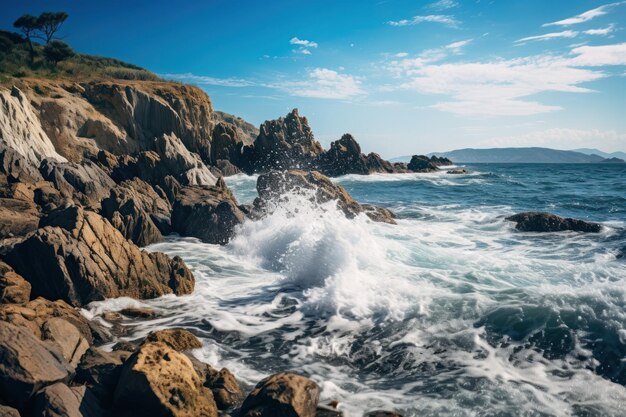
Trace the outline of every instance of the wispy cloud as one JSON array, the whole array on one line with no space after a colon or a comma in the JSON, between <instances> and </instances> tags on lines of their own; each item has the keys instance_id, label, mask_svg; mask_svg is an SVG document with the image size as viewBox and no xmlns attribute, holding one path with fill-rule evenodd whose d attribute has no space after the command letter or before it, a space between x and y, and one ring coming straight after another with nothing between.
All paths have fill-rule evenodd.
<instances>
[{"instance_id":1,"label":"wispy cloud","mask_svg":"<svg viewBox=\"0 0 626 417\"><path fill-rule=\"evenodd\" d=\"M583 23L591 20L597 17L602 16L607 14L611 8L621 5L625 3L625 1L621 1L604 5L587 11L575 16L558 21L544 24L543 27L550 26L568 26Z\"/></svg>"},{"instance_id":2,"label":"wispy cloud","mask_svg":"<svg viewBox=\"0 0 626 417\"><path fill-rule=\"evenodd\" d=\"M446 44L446 49L450 50L453 54L460 54L462 51L462 49L473 41L473 39L466 39L468 40L464 40L451 43L447 45Z\"/></svg>"},{"instance_id":3,"label":"wispy cloud","mask_svg":"<svg viewBox=\"0 0 626 417\"><path fill-rule=\"evenodd\" d=\"M290 44L298 46L299 47L292 52L307 55L311 55L310 49L318 48L318 44L316 42L302 39L299 39L298 37L294 37L290 40Z\"/></svg>"},{"instance_id":4,"label":"wispy cloud","mask_svg":"<svg viewBox=\"0 0 626 417\"><path fill-rule=\"evenodd\" d=\"M458 26L458 22L453 16L447 15L419 15L413 17L410 19L406 19L395 21L390 21L386 23L392 26L410 26L415 25L426 22L439 23L444 24L450 26Z\"/></svg>"},{"instance_id":5,"label":"wispy cloud","mask_svg":"<svg viewBox=\"0 0 626 417\"><path fill-rule=\"evenodd\" d=\"M248 80L237 78L218 78L209 76L197 75L190 73L170 73L166 74L159 74L159 76L166 79L175 80L183 82L201 85L208 85L228 87L249 87L257 85L253 82Z\"/></svg>"},{"instance_id":6,"label":"wispy cloud","mask_svg":"<svg viewBox=\"0 0 626 417\"><path fill-rule=\"evenodd\" d=\"M395 57L402 58L407 57L409 54L405 52L399 52L401 53L397 53L396 52Z\"/></svg>"},{"instance_id":7,"label":"wispy cloud","mask_svg":"<svg viewBox=\"0 0 626 417\"><path fill-rule=\"evenodd\" d=\"M458 7L459 5L458 1L454 0L439 0L434 2L427 5L428 8L431 9L440 11L441 10L446 10Z\"/></svg>"},{"instance_id":8,"label":"wispy cloud","mask_svg":"<svg viewBox=\"0 0 626 417\"><path fill-rule=\"evenodd\" d=\"M294 96L327 99L350 99L366 94L361 86L361 82L358 78L351 75L340 73L336 71L324 68L317 68L312 70L308 71L308 79L303 81L287 82L282 83L276 86L287 93Z\"/></svg>"},{"instance_id":9,"label":"wispy cloud","mask_svg":"<svg viewBox=\"0 0 626 417\"><path fill-rule=\"evenodd\" d=\"M545 41L555 39L573 38L577 36L579 32L570 30L564 30L566 31L559 32L549 33L541 35L525 37L517 40L516 39L515 43L522 43L532 41Z\"/></svg>"},{"instance_id":10,"label":"wispy cloud","mask_svg":"<svg viewBox=\"0 0 626 417\"><path fill-rule=\"evenodd\" d=\"M609 66L626 65L626 41L625 43L597 46L582 46L572 49L572 54L576 56L568 61L569 65L582 67L586 66L593 67Z\"/></svg>"},{"instance_id":11,"label":"wispy cloud","mask_svg":"<svg viewBox=\"0 0 626 417\"><path fill-rule=\"evenodd\" d=\"M610 24L610 25L604 28L591 29L583 31L583 33L590 35L596 35L605 36L610 34L614 32L615 30L615 26L614 24Z\"/></svg>"},{"instance_id":12,"label":"wispy cloud","mask_svg":"<svg viewBox=\"0 0 626 417\"><path fill-rule=\"evenodd\" d=\"M561 128L553 128L531 132L519 135L495 137L478 142L478 147L496 147L511 146L515 147L542 146L554 148L568 149L591 146L608 148L610 150L614 150L623 149L623 144L626 143L626 133L619 133L615 131L608 131L596 129L585 130L581 129Z\"/></svg>"}]
</instances>

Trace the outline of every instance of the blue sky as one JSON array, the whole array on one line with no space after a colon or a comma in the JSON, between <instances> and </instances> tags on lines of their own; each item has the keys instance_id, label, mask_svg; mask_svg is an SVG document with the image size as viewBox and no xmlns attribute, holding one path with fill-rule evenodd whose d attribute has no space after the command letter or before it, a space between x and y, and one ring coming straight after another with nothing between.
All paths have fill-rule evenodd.
<instances>
[{"instance_id":1,"label":"blue sky","mask_svg":"<svg viewBox=\"0 0 626 417\"><path fill-rule=\"evenodd\" d=\"M518 146L546 146L563 149L595 147L605 151L626 150L626 3L588 0L445 0L223 1L148 1L4 0L0 26L8 29L15 18L24 13L35 14L45 10L64 10L71 14L61 34L78 52L116 57L142 66L164 76L195 84L209 92L215 108L239 115L255 124L280 116L295 107L308 117L316 136L326 146L346 132L352 133L366 151L376 151L386 157L467 147Z\"/></svg>"}]
</instances>

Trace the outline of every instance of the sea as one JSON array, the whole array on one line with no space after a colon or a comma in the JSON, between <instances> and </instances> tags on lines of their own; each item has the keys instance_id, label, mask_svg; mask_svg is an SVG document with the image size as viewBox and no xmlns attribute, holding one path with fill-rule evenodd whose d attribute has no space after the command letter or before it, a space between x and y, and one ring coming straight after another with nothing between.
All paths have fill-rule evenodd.
<instances>
[{"instance_id":1,"label":"sea","mask_svg":"<svg viewBox=\"0 0 626 417\"><path fill-rule=\"evenodd\" d=\"M228 367L248 390L268 374L288 370L309 376L321 386L321 404L335 399L346 417L374 410L397 411L406 417L525 416L626 416L626 164L474 164L461 166L468 174L448 174L445 169L435 173L349 175L333 179L358 201L387 207L398 215L397 225L371 222L364 214L348 220L332 203L317 205L300 195L289 196L270 216L238 226L234 239L225 246L205 244L196 239L171 236L147 249L181 256L196 276L196 288L192 295L139 301L123 298L90 304L88 314L93 315L130 306L151 307L160 313L156 319L125 322L125 340L139 339L154 329L180 327L193 331L204 344L193 354L216 367ZM505 217L522 211L544 211L603 224L601 234L519 232ZM226 179L241 204L253 202L257 176L237 175Z\"/></svg>"}]
</instances>

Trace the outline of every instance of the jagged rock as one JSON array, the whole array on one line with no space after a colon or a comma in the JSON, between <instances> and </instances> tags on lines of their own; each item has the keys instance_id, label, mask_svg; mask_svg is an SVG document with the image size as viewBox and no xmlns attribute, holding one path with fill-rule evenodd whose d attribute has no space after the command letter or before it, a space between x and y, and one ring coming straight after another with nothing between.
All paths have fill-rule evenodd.
<instances>
[{"instance_id":1,"label":"jagged rock","mask_svg":"<svg viewBox=\"0 0 626 417\"><path fill-rule=\"evenodd\" d=\"M89 347L89 341L83 337L77 328L69 322L61 318L54 317L47 320L42 327L42 336L43 340L48 340L56 344L66 360L74 367L76 367L83 355Z\"/></svg>"},{"instance_id":2,"label":"jagged rock","mask_svg":"<svg viewBox=\"0 0 626 417\"><path fill-rule=\"evenodd\" d=\"M4 403L22 409L36 391L47 385L66 380L73 370L60 353L36 338L27 328L15 326L9 323L0 321L0 396Z\"/></svg>"},{"instance_id":3,"label":"jagged rock","mask_svg":"<svg viewBox=\"0 0 626 417\"><path fill-rule=\"evenodd\" d=\"M410 161L407 166L407 168L409 171L421 173L428 172L433 172L439 170L438 165L435 161L428 157L423 155L413 155Z\"/></svg>"},{"instance_id":4,"label":"jagged rock","mask_svg":"<svg viewBox=\"0 0 626 417\"><path fill-rule=\"evenodd\" d=\"M244 221L244 215L239 209L236 199L221 179L217 186L190 186L182 188L177 194L172 213L172 229L182 235L196 237L208 243L221 244L227 243L232 236L235 226Z\"/></svg>"},{"instance_id":5,"label":"jagged rock","mask_svg":"<svg viewBox=\"0 0 626 417\"><path fill-rule=\"evenodd\" d=\"M183 351L201 348L202 344L197 337L187 330L183 329L165 329L152 332L145 338L145 343L156 342L160 342L164 343L176 351Z\"/></svg>"},{"instance_id":6,"label":"jagged rock","mask_svg":"<svg viewBox=\"0 0 626 417\"><path fill-rule=\"evenodd\" d=\"M360 145L356 141L351 134L345 134L339 140L332 142L329 150L320 155L318 159L317 166L322 173L331 177L349 174L355 174L366 175L375 172L384 172L388 173L393 172L393 166L388 162L384 160L377 154L371 153L367 156L361 153Z\"/></svg>"},{"instance_id":7,"label":"jagged rock","mask_svg":"<svg viewBox=\"0 0 626 417\"><path fill-rule=\"evenodd\" d=\"M85 384L91 389L95 396L105 404L110 404L113 399L113 395L122 371L122 366L129 353L121 351L105 352L100 349L91 346L85 353L77 367L74 382L78 384Z\"/></svg>"},{"instance_id":8,"label":"jagged rock","mask_svg":"<svg viewBox=\"0 0 626 417\"><path fill-rule=\"evenodd\" d=\"M315 417L320 391L318 385L306 377L290 373L277 373L259 382L243 403L239 415L243 417L267 417L282 416L305 417Z\"/></svg>"},{"instance_id":9,"label":"jagged rock","mask_svg":"<svg viewBox=\"0 0 626 417\"><path fill-rule=\"evenodd\" d=\"M204 382L204 386L208 388L212 391L216 404L219 410L226 410L240 405L244 399L244 395L239 384L234 376L227 368L223 368L219 371L207 365L206 370L206 374Z\"/></svg>"},{"instance_id":10,"label":"jagged rock","mask_svg":"<svg viewBox=\"0 0 626 417\"><path fill-rule=\"evenodd\" d=\"M260 127L258 137L254 143L253 164L255 171L264 172L275 169L309 168L323 151L319 142L315 140L311 129L306 118L299 116L297 109L293 109L286 117L264 122Z\"/></svg>"},{"instance_id":11,"label":"jagged rock","mask_svg":"<svg viewBox=\"0 0 626 417\"><path fill-rule=\"evenodd\" d=\"M39 163L35 164L30 162L15 150L7 147L5 143L0 142L0 173L5 174L9 182L21 181L27 183L37 182L43 180L43 179L38 169Z\"/></svg>"},{"instance_id":12,"label":"jagged rock","mask_svg":"<svg viewBox=\"0 0 626 417\"><path fill-rule=\"evenodd\" d=\"M60 191L63 196L70 198L81 203L83 206L96 209L100 207L101 200L108 196L111 188L115 186L115 183L108 174L92 161L84 161L80 164L76 163L61 163L48 160L44 160L40 167L40 171L44 179L51 182Z\"/></svg>"},{"instance_id":13,"label":"jagged rock","mask_svg":"<svg viewBox=\"0 0 626 417\"><path fill-rule=\"evenodd\" d=\"M439 157L435 155L434 155L430 157L431 162L438 166L448 166L453 165L453 162L449 159L445 157Z\"/></svg>"},{"instance_id":14,"label":"jagged rock","mask_svg":"<svg viewBox=\"0 0 626 417\"><path fill-rule=\"evenodd\" d=\"M156 192L152 186L136 177L135 179L124 181L113 188L110 195L102 201L101 214L110 221L112 225L122 233L124 237L131 240L139 246L145 246L162 240L162 234L169 234L171 230L170 219L171 206L164 192L159 187L160 195Z\"/></svg>"},{"instance_id":15,"label":"jagged rock","mask_svg":"<svg viewBox=\"0 0 626 417\"><path fill-rule=\"evenodd\" d=\"M33 401L33 415L44 417L103 417L105 412L99 402L90 389L84 386L74 387L69 387L63 383L56 383L42 389L38 392Z\"/></svg>"},{"instance_id":16,"label":"jagged rock","mask_svg":"<svg viewBox=\"0 0 626 417\"><path fill-rule=\"evenodd\" d=\"M217 408L211 391L204 387L190 360L183 354L178 352L162 342L143 344L125 363L114 396L115 405L119 408L134 411L137 415L181 417L217 417Z\"/></svg>"},{"instance_id":17,"label":"jagged rock","mask_svg":"<svg viewBox=\"0 0 626 417\"><path fill-rule=\"evenodd\" d=\"M395 224L391 211L370 205L362 206L352 198L348 192L342 187L333 183L330 179L316 171L291 170L283 172L273 171L260 175L257 181L257 190L259 195L254 204L257 211L263 212L268 210L268 203L276 201L291 193L302 194L317 204L322 204L332 201L336 201L338 207L347 217L352 218L363 212L373 220L387 223Z\"/></svg>"},{"instance_id":18,"label":"jagged rock","mask_svg":"<svg viewBox=\"0 0 626 417\"><path fill-rule=\"evenodd\" d=\"M123 296L139 298L152 298L173 292L178 295L191 293L194 286L193 276L179 257L170 258L163 253L147 253L125 239L123 235L101 216L78 207L69 207L53 211L41 221L40 229L23 241L15 245L6 255L6 262L31 283L33 296L40 296L50 299L62 299L77 307L93 301Z\"/></svg>"},{"instance_id":19,"label":"jagged rock","mask_svg":"<svg viewBox=\"0 0 626 417\"><path fill-rule=\"evenodd\" d=\"M220 159L216 161L216 165L217 167L221 172L224 177L226 177L238 174L242 172L240 169L227 160Z\"/></svg>"},{"instance_id":20,"label":"jagged rock","mask_svg":"<svg viewBox=\"0 0 626 417\"><path fill-rule=\"evenodd\" d=\"M392 164L394 172L399 173L407 173L409 172L408 168L407 163L399 162L395 162Z\"/></svg>"},{"instance_id":21,"label":"jagged rock","mask_svg":"<svg viewBox=\"0 0 626 417\"><path fill-rule=\"evenodd\" d=\"M19 411L16 409L8 406L0 405L0 416L5 417L21 417Z\"/></svg>"},{"instance_id":22,"label":"jagged rock","mask_svg":"<svg viewBox=\"0 0 626 417\"><path fill-rule=\"evenodd\" d=\"M546 232L573 231L589 233L597 233L602 230L602 226L597 223L592 223L570 218L563 218L554 214L538 212L526 212L510 216L505 219L516 223L516 229L521 231L532 232Z\"/></svg>"},{"instance_id":23,"label":"jagged rock","mask_svg":"<svg viewBox=\"0 0 626 417\"><path fill-rule=\"evenodd\" d=\"M27 234L36 230L39 222L39 213L34 203L29 201L20 200L11 198L0 198L0 239L16 236L22 236Z\"/></svg>"},{"instance_id":24,"label":"jagged rock","mask_svg":"<svg viewBox=\"0 0 626 417\"><path fill-rule=\"evenodd\" d=\"M455 169L453 170L448 170L447 173L448 174L460 175L461 174L467 174L470 172L464 169Z\"/></svg>"},{"instance_id":25,"label":"jagged rock","mask_svg":"<svg viewBox=\"0 0 626 417\"><path fill-rule=\"evenodd\" d=\"M215 111L214 113L216 120L224 122L234 126L237 131L237 135L245 145L251 145L259 135L259 130L257 127L241 118L224 112L219 111Z\"/></svg>"},{"instance_id":26,"label":"jagged rock","mask_svg":"<svg viewBox=\"0 0 626 417\"><path fill-rule=\"evenodd\" d=\"M26 303L30 300L31 285L18 274L8 265L0 260L0 304L17 303Z\"/></svg>"},{"instance_id":27,"label":"jagged rock","mask_svg":"<svg viewBox=\"0 0 626 417\"><path fill-rule=\"evenodd\" d=\"M220 160L228 161L237 166L243 165L242 156L242 149L246 145L240 136L236 126L228 123L218 122L213 131L211 154L211 161L215 164Z\"/></svg>"}]
</instances>

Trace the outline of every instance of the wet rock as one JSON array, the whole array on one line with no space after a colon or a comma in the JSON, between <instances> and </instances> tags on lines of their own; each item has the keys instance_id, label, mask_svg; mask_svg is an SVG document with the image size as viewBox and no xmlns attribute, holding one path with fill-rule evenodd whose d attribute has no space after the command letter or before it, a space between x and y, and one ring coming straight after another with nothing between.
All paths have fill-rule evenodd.
<instances>
[{"instance_id":1,"label":"wet rock","mask_svg":"<svg viewBox=\"0 0 626 417\"><path fill-rule=\"evenodd\" d=\"M20 414L17 409L8 406L2 405L0 405L0 416L5 417L21 417Z\"/></svg>"},{"instance_id":2,"label":"wet rock","mask_svg":"<svg viewBox=\"0 0 626 417\"><path fill-rule=\"evenodd\" d=\"M41 328L43 340L47 340L55 343L59 350L71 366L76 367L83 355L89 347L89 342L86 338L82 336L78 329L68 321L58 317L54 317L47 320Z\"/></svg>"},{"instance_id":3,"label":"wet rock","mask_svg":"<svg viewBox=\"0 0 626 417\"><path fill-rule=\"evenodd\" d=\"M216 165L217 167L221 172L224 177L233 176L231 175L236 175L242 172L240 169L227 160L220 159L216 161Z\"/></svg>"},{"instance_id":4,"label":"wet rock","mask_svg":"<svg viewBox=\"0 0 626 417\"><path fill-rule=\"evenodd\" d=\"M124 316L132 318L149 319L155 318L157 316L157 312L154 310L149 308L135 307L123 308L119 313Z\"/></svg>"},{"instance_id":5,"label":"wet rock","mask_svg":"<svg viewBox=\"0 0 626 417\"><path fill-rule=\"evenodd\" d=\"M183 351L201 348L202 344L197 337L187 330L183 329L165 329L152 332L145 338L145 343L156 342L160 342L164 343L176 351Z\"/></svg>"},{"instance_id":6,"label":"wet rock","mask_svg":"<svg viewBox=\"0 0 626 417\"><path fill-rule=\"evenodd\" d=\"M421 173L438 171L438 165L436 161L423 155L413 155L410 161L407 166L407 168L409 171Z\"/></svg>"},{"instance_id":7,"label":"wet rock","mask_svg":"<svg viewBox=\"0 0 626 417\"><path fill-rule=\"evenodd\" d=\"M211 153L211 161L219 167L218 161L228 161L234 166L240 166L243 162L242 150L246 143L242 140L241 133L234 125L229 123L219 122L214 128L212 136ZM251 144L252 142L247 143Z\"/></svg>"},{"instance_id":8,"label":"wet rock","mask_svg":"<svg viewBox=\"0 0 626 417\"><path fill-rule=\"evenodd\" d=\"M378 154L372 153L366 156L362 154L360 146L351 134L345 134L339 140L332 142L329 150L320 155L317 164L317 168L324 174L332 177L350 174L356 174L365 175L376 172L380 172L389 173L394 171L393 167L389 162L382 159Z\"/></svg>"},{"instance_id":9,"label":"wet rock","mask_svg":"<svg viewBox=\"0 0 626 417\"><path fill-rule=\"evenodd\" d=\"M164 192L159 188L161 194L157 193L151 185L135 177L135 179L124 181L113 188L109 196L102 201L102 215L127 238L139 246L145 246L162 240L162 235L171 233L170 218L171 206Z\"/></svg>"},{"instance_id":10,"label":"wet rock","mask_svg":"<svg viewBox=\"0 0 626 417\"><path fill-rule=\"evenodd\" d=\"M9 323L0 321L0 395L7 404L22 409L34 393L44 386L65 380L69 377L73 370L60 353L56 351L50 346L45 344L26 328L15 326Z\"/></svg>"},{"instance_id":11,"label":"wet rock","mask_svg":"<svg viewBox=\"0 0 626 417\"><path fill-rule=\"evenodd\" d=\"M374 411L366 413L363 417L403 417L402 415L395 412L386 411L378 410L379 411Z\"/></svg>"},{"instance_id":12,"label":"wet rock","mask_svg":"<svg viewBox=\"0 0 626 417\"><path fill-rule=\"evenodd\" d=\"M282 416L305 417L315 417L320 391L319 386L308 378L292 373L277 373L259 382L245 400L240 410L240 417L267 417Z\"/></svg>"},{"instance_id":13,"label":"wet rock","mask_svg":"<svg viewBox=\"0 0 626 417\"><path fill-rule=\"evenodd\" d=\"M343 417L343 412L337 409L337 402L333 402L327 405L321 405L323 404L318 405L316 413L316 417Z\"/></svg>"},{"instance_id":14,"label":"wet rock","mask_svg":"<svg viewBox=\"0 0 626 417\"><path fill-rule=\"evenodd\" d=\"M48 417L103 417L105 413L99 402L90 389L84 386L70 388L65 383L56 383L41 389L34 398L33 413L34 416Z\"/></svg>"},{"instance_id":15,"label":"wet rock","mask_svg":"<svg viewBox=\"0 0 626 417\"><path fill-rule=\"evenodd\" d=\"M18 274L8 265L0 260L0 304L17 303L24 303L29 302L31 290L31 285Z\"/></svg>"},{"instance_id":16,"label":"wet rock","mask_svg":"<svg viewBox=\"0 0 626 417\"><path fill-rule=\"evenodd\" d=\"M184 236L190 236L198 238L208 243L219 244L226 244L234 233L234 227L244 221L244 214L239 210L236 199L221 179L217 186L190 186L182 188L177 194L172 213L172 226L173 230Z\"/></svg>"},{"instance_id":17,"label":"wet rock","mask_svg":"<svg viewBox=\"0 0 626 417\"><path fill-rule=\"evenodd\" d=\"M255 201L255 209L261 212L269 210L271 205L291 194L298 194L303 195L316 204L322 204L332 201L336 201L338 207L347 217L352 218L364 211L373 221L381 221L394 224L393 216L390 211L372 206L362 206L352 198L344 188L333 183L330 179L316 171L291 170L283 172L273 171L260 175L257 181L257 189L259 196Z\"/></svg>"},{"instance_id":18,"label":"wet rock","mask_svg":"<svg viewBox=\"0 0 626 417\"><path fill-rule=\"evenodd\" d=\"M68 207L51 212L40 224L41 228L22 242L15 245L6 255L5 260L21 275L31 283L33 296L40 296L50 299L61 299L78 307L93 301L124 296L139 298L153 298L173 292L178 295L191 293L194 286L193 276L179 257L171 258L161 252L149 253L141 250L127 239L107 221L97 214L78 207Z\"/></svg>"},{"instance_id":19,"label":"wet rock","mask_svg":"<svg viewBox=\"0 0 626 417\"><path fill-rule=\"evenodd\" d=\"M105 312L101 315L102 319L108 322L114 322L121 321L125 318L124 317L123 315L117 312L111 311L107 311L109 312Z\"/></svg>"},{"instance_id":20,"label":"wet rock","mask_svg":"<svg viewBox=\"0 0 626 417\"><path fill-rule=\"evenodd\" d=\"M464 169L455 169L453 170L448 170L447 173L448 174L460 175L461 174L467 174L470 172Z\"/></svg>"},{"instance_id":21,"label":"wet rock","mask_svg":"<svg viewBox=\"0 0 626 417\"><path fill-rule=\"evenodd\" d=\"M114 392L121 374L123 363L130 354L122 351L105 352L95 347L90 347L83 356L76 370L75 383L87 385L98 399L104 404L111 404Z\"/></svg>"},{"instance_id":22,"label":"wet rock","mask_svg":"<svg viewBox=\"0 0 626 417\"><path fill-rule=\"evenodd\" d=\"M201 416L217 417L217 408L211 391L204 387L190 360L183 354L176 351L163 343L158 342L145 344L125 362L114 396L115 405L120 409L134 411L137 415L156 416L187 417Z\"/></svg>"},{"instance_id":23,"label":"wet rock","mask_svg":"<svg viewBox=\"0 0 626 417\"><path fill-rule=\"evenodd\" d=\"M548 232L571 231L590 233L597 233L602 230L602 226L597 223L592 223L570 218L563 218L553 214L540 212L526 212L510 216L505 219L516 223L516 229L521 231L530 232Z\"/></svg>"},{"instance_id":24,"label":"wet rock","mask_svg":"<svg viewBox=\"0 0 626 417\"><path fill-rule=\"evenodd\" d=\"M222 410L226 410L240 405L244 399L244 395L239 384L234 376L227 368L223 368L219 371L207 365L204 386L208 388L212 391L218 409Z\"/></svg>"},{"instance_id":25,"label":"wet rock","mask_svg":"<svg viewBox=\"0 0 626 417\"><path fill-rule=\"evenodd\" d=\"M36 230L39 222L39 213L35 205L32 201L27 201L11 198L0 198L0 239L16 236L23 236Z\"/></svg>"}]
</instances>

